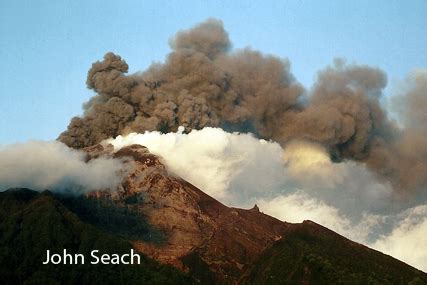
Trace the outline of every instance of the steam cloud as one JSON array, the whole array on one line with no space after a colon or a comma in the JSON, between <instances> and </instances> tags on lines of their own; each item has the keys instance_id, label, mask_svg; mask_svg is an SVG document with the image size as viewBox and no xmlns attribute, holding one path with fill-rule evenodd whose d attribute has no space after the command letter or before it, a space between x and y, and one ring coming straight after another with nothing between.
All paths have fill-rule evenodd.
<instances>
[{"instance_id":1,"label":"steam cloud","mask_svg":"<svg viewBox=\"0 0 427 285\"><path fill-rule=\"evenodd\" d=\"M121 175L125 173L126 167L119 160L100 157L86 162L86 153L82 151L74 150L59 142L46 142L35 141L22 144L0 146L0 192L9 188L22 187L40 191L47 190L64 192L76 194L93 190L115 189L121 182Z\"/></svg>"},{"instance_id":2,"label":"steam cloud","mask_svg":"<svg viewBox=\"0 0 427 285\"><path fill-rule=\"evenodd\" d=\"M286 145L284 149L276 142L259 139L250 134L229 133L219 128L205 128L201 130L194 130L187 134L180 128L178 132L163 134L157 131L140 134L133 133L105 141L118 149L128 145L139 144L147 146L151 152L162 157L168 169L228 205L250 208L256 203L260 210L288 222L301 222L307 218L334 230L343 235L387 253L423 270L427 270L427 252L423 250L427 246L424 234L427 229L427 199L420 197L410 200L403 200L393 190L391 184L378 178L363 164L351 161L333 164L325 147L320 144L301 141L294 141Z\"/></svg>"},{"instance_id":3,"label":"steam cloud","mask_svg":"<svg viewBox=\"0 0 427 285\"><path fill-rule=\"evenodd\" d=\"M425 110L426 76L420 74L413 89L405 97L411 112L402 112L403 120L408 123L405 129L397 129L380 106L382 91L386 84L386 76L381 70L367 66L347 65L340 61L320 72L309 97L290 72L290 65L287 61L249 49L230 52L231 43L221 21L210 19L189 30L180 32L169 42L172 50L164 64L153 64L148 70L127 76L128 65L121 57L113 53L107 53L102 61L95 62L88 73L87 86L98 94L83 106L85 110L83 117L76 117L72 119L66 131L60 135L59 140L72 147L79 148L95 144L107 138L129 133L159 130L165 133L177 131L179 126L184 126L186 132L208 126L243 132L251 132L262 138L275 140L283 146L292 140L299 139L319 143L326 148L333 159L339 161L349 159L363 162L380 176L392 182L396 189L419 190L426 185L426 157L418 154L426 152L426 134L411 130L425 126ZM418 99L423 100L423 106L415 103ZM415 113L413 107L421 110Z\"/></svg>"}]
</instances>

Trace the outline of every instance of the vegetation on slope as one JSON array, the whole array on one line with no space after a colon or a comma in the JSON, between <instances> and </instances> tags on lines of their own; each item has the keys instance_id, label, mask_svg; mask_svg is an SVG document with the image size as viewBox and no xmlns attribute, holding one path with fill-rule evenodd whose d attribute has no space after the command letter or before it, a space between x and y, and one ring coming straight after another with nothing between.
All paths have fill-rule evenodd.
<instances>
[{"instance_id":1,"label":"vegetation on slope","mask_svg":"<svg viewBox=\"0 0 427 285\"><path fill-rule=\"evenodd\" d=\"M321 226L309 221L297 225L286 233L284 237L264 252L260 258L248 269L241 279L241 284L427 284L427 275L420 271L400 261L347 239Z\"/></svg>"},{"instance_id":2,"label":"vegetation on slope","mask_svg":"<svg viewBox=\"0 0 427 285\"><path fill-rule=\"evenodd\" d=\"M77 215L70 211L49 192L38 193L23 189L0 192L0 284L145 284L191 284L193 280L174 268L159 264L141 254L141 265L94 265L89 262L90 253L94 248L103 253L114 253L121 254L130 252L131 246L127 241L98 229L80 220ZM47 248L53 252L61 252L65 247L69 253L82 253L86 258L85 265L43 265Z\"/></svg>"}]
</instances>

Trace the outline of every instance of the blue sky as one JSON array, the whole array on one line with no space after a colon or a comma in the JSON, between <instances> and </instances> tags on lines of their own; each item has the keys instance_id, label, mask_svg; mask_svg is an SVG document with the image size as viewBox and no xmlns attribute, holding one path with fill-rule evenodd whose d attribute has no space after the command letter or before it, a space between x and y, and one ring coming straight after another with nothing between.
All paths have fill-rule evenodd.
<instances>
[{"instance_id":1,"label":"blue sky","mask_svg":"<svg viewBox=\"0 0 427 285\"><path fill-rule=\"evenodd\" d=\"M53 140L65 129L71 117L81 113L81 105L93 95L85 86L86 75L91 63L102 58L104 52L113 51L121 55L128 63L132 72L147 68L153 61L162 61L169 51L168 40L178 29L187 29L211 16L222 20L235 48L249 47L290 59L292 66L292 71L298 80L308 87L312 84L318 71L333 61L337 57L346 58L348 62L366 64L379 67L387 73L390 87L386 91L391 92L395 83L403 79L413 68L427 68L427 1L247 1L90 1L76 0L62 1L0 0L0 55L1 59L0 80L0 144L22 142L32 139Z\"/></svg>"}]
</instances>

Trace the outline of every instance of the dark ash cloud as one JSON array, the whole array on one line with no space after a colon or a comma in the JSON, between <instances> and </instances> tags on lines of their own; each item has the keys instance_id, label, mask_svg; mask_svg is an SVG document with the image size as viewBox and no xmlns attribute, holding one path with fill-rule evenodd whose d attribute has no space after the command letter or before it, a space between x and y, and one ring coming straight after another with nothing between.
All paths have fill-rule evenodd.
<instances>
[{"instance_id":1,"label":"dark ash cloud","mask_svg":"<svg viewBox=\"0 0 427 285\"><path fill-rule=\"evenodd\" d=\"M172 50L163 64L154 64L144 72L128 74L128 65L120 56L108 52L102 61L94 63L88 73L87 86L98 94L84 105L84 116L72 119L67 130L60 135L59 140L74 148L80 148L92 145L108 138L130 133L159 130L163 132L176 132L179 126L184 126L186 131L208 127L221 127L227 130L250 131L262 138L271 139L285 145L294 139L311 141L325 146L335 161L352 160L363 162L380 177L392 183L396 189L421 190L426 186L425 132L413 132L414 126L422 126L426 106L411 101L417 93L424 99L427 91L425 84L419 84L402 97L411 113L418 114L413 118L408 117L408 123L404 129L398 127L391 121L379 102L387 82L385 74L380 69L358 65L347 65L342 62L337 62L319 73L317 82L310 92L306 92L290 72L290 65L288 61L249 49L231 51L231 43L221 21L210 19L189 30L179 32L170 42Z\"/></svg>"}]
</instances>

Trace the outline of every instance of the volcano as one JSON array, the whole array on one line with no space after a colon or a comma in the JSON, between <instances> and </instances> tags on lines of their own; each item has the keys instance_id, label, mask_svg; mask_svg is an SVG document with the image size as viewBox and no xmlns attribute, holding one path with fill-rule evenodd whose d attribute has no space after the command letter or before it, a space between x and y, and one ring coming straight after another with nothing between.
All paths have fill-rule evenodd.
<instances>
[{"instance_id":1,"label":"volcano","mask_svg":"<svg viewBox=\"0 0 427 285\"><path fill-rule=\"evenodd\" d=\"M144 146L134 144L115 151L112 145L98 144L84 149L89 160L102 156L120 158L129 169L117 191L102 190L90 192L80 196L60 194L47 191L41 193L26 189L10 189L0 193L0 279L3 284L44 283L71 283L90 284L101 281L108 284L134 283L177 284L320 284L342 283L349 284L427 284L427 274L389 256L352 241L314 222L287 223L262 213L255 204L250 210L227 207L188 182L168 171L161 157L154 155ZM87 252L89 248L98 248L109 251L124 252L131 247L143 255L144 263L137 266L42 266L42 255L53 246L57 250L65 248L75 252Z\"/></svg>"}]
</instances>

